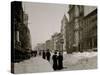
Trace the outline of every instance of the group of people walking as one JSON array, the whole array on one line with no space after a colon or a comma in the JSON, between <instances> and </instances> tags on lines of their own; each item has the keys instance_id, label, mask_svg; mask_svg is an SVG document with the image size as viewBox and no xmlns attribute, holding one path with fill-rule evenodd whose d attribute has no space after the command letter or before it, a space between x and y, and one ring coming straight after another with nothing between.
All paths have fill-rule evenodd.
<instances>
[{"instance_id":1,"label":"group of people walking","mask_svg":"<svg viewBox=\"0 0 100 75\"><path fill-rule=\"evenodd\" d=\"M56 70L61 70L63 67L63 56L61 52L60 51L57 57L57 52L54 52L54 55L52 56L53 64L53 69Z\"/></svg>"},{"instance_id":2,"label":"group of people walking","mask_svg":"<svg viewBox=\"0 0 100 75\"><path fill-rule=\"evenodd\" d=\"M48 52L43 51L42 56L43 59L48 59L46 60L50 61L50 58L51 54L49 50L46 51Z\"/></svg>"},{"instance_id":3,"label":"group of people walking","mask_svg":"<svg viewBox=\"0 0 100 75\"><path fill-rule=\"evenodd\" d=\"M52 55L53 65L53 69L56 70L61 70L63 67L63 56L61 52L58 53L58 56L56 51L55 53L54 51L53 57ZM51 54L49 50L45 51L42 52L42 58L44 59L48 59L46 60L50 61Z\"/></svg>"}]
</instances>

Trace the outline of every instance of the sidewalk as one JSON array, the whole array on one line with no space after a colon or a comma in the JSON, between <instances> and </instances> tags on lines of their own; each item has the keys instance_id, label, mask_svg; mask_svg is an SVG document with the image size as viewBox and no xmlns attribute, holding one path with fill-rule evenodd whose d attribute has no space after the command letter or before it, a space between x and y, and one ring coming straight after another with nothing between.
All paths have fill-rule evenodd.
<instances>
[{"instance_id":1,"label":"sidewalk","mask_svg":"<svg viewBox=\"0 0 100 75\"><path fill-rule=\"evenodd\" d=\"M34 73L39 72L37 73L42 72L52 72L53 70L53 69L51 65L48 61L43 59L39 56L35 57L34 58L32 57L31 59L27 60L24 61L19 63L15 63L14 67L15 66L15 67L14 70L15 68L15 73Z\"/></svg>"}]
</instances>

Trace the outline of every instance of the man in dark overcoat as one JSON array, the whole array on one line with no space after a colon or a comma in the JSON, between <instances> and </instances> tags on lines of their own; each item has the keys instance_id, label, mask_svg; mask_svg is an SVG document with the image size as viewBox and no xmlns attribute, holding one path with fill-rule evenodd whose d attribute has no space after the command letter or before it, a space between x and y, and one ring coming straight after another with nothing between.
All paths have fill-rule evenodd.
<instances>
[{"instance_id":1,"label":"man in dark overcoat","mask_svg":"<svg viewBox=\"0 0 100 75\"><path fill-rule=\"evenodd\" d=\"M56 70L57 70L57 53L56 51L52 57L53 63L53 69Z\"/></svg>"},{"instance_id":2,"label":"man in dark overcoat","mask_svg":"<svg viewBox=\"0 0 100 75\"><path fill-rule=\"evenodd\" d=\"M45 59L46 55L45 51L43 50L42 54L42 58Z\"/></svg>"},{"instance_id":3,"label":"man in dark overcoat","mask_svg":"<svg viewBox=\"0 0 100 75\"><path fill-rule=\"evenodd\" d=\"M49 50L47 50L46 55L48 61L50 61L50 58L51 54Z\"/></svg>"},{"instance_id":4,"label":"man in dark overcoat","mask_svg":"<svg viewBox=\"0 0 100 75\"><path fill-rule=\"evenodd\" d=\"M59 52L59 54L57 58L58 60L58 68L60 71L63 67L63 56L61 52Z\"/></svg>"}]
</instances>

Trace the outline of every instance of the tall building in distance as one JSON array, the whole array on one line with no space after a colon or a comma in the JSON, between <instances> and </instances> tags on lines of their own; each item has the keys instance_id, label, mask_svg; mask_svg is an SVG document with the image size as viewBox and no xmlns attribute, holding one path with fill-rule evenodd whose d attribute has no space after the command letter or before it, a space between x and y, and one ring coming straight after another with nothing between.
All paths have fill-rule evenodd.
<instances>
[{"instance_id":1,"label":"tall building in distance","mask_svg":"<svg viewBox=\"0 0 100 75\"><path fill-rule=\"evenodd\" d=\"M44 43L39 43L35 46L34 50L42 51L40 50L46 50L46 44Z\"/></svg>"},{"instance_id":2,"label":"tall building in distance","mask_svg":"<svg viewBox=\"0 0 100 75\"><path fill-rule=\"evenodd\" d=\"M45 45L46 43L46 50L49 50L47 49L52 50L52 40L48 39L50 40L46 40Z\"/></svg>"},{"instance_id":3,"label":"tall building in distance","mask_svg":"<svg viewBox=\"0 0 100 75\"><path fill-rule=\"evenodd\" d=\"M58 33L56 36L56 51L63 51L63 38L61 33Z\"/></svg>"},{"instance_id":4,"label":"tall building in distance","mask_svg":"<svg viewBox=\"0 0 100 75\"><path fill-rule=\"evenodd\" d=\"M62 50L66 51L66 47L69 46L66 44L69 44L65 41L68 41L67 36L69 35L67 34L66 33L67 29L66 31L68 24L68 20L65 14L64 15L61 21L61 33L62 39L61 43L63 46Z\"/></svg>"},{"instance_id":5,"label":"tall building in distance","mask_svg":"<svg viewBox=\"0 0 100 75\"><path fill-rule=\"evenodd\" d=\"M53 46L52 44L53 49L52 47L53 51L57 50L57 45L56 47L57 43L56 44L57 40L57 37L58 33L54 33L52 36L52 42Z\"/></svg>"}]
</instances>

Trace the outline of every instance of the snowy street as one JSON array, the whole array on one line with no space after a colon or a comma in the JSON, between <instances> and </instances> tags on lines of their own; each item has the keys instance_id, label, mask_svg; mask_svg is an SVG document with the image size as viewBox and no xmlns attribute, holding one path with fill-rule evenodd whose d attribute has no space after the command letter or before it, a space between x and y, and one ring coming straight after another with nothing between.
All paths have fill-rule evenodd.
<instances>
[{"instance_id":1,"label":"snowy street","mask_svg":"<svg viewBox=\"0 0 100 75\"><path fill-rule=\"evenodd\" d=\"M82 52L84 53L76 52L78 53L68 54L64 53L63 55L64 61L63 59L63 64L64 68L60 71L75 70L81 70L85 69L83 70L88 69L96 69L97 67L97 52ZM52 67L52 58L49 63L48 61L43 59L41 56L36 56L38 57L33 57L27 60L22 61L24 62L16 63L14 64L15 68L14 66L15 72L16 73L27 73L42 72L50 72L54 71Z\"/></svg>"}]
</instances>

